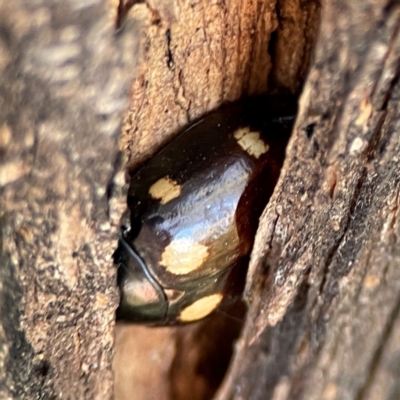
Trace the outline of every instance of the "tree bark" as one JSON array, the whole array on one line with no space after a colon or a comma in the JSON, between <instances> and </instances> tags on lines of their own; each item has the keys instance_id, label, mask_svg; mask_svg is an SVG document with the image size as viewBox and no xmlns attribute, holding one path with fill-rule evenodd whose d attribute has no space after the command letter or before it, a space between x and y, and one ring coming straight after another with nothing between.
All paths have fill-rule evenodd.
<instances>
[{"instance_id":1,"label":"tree bark","mask_svg":"<svg viewBox=\"0 0 400 400\"><path fill-rule=\"evenodd\" d=\"M399 280L395 277L399 251L396 240L398 229L396 219L399 187L398 90L398 10L393 2L323 2L320 22L317 4L282 1L264 8L265 30L257 26L258 37L251 43L268 43L272 62L262 62L252 52L248 59L251 66L258 66L270 76L254 73L248 81L243 73L234 74L246 64L242 59L235 68L226 67L222 83L215 79L206 92L196 86L196 79L188 85L181 84L190 80L184 73L175 92L177 97L188 88L201 94L195 100L177 103L189 110L189 121L197 115L189 106L202 99L209 100L217 87L221 100L236 98L232 93L252 93L253 88L269 89L285 87L294 92L300 87L307 64L307 52L312 46L316 23L321 22L314 55L300 99L300 109L280 180L261 220L251 260L246 293L249 310L242 335L237 344L232 364L216 398L259 399L349 399L390 398L396 391L393 366L397 364L395 355L396 319ZM183 340L170 349L156 381L164 383L165 398L206 398L210 398L210 392L192 389L205 376L195 370L202 355L192 356L203 327L179 328L178 333L167 331L172 338L183 337L191 343L185 347ZM180 36L170 30L170 60L178 60L188 47L178 44ZM136 121L135 104L144 104L142 92L135 86L131 118ZM175 370L183 358L186 353L185 373L188 387L184 388L185 375L165 372ZM139 146L142 135L137 128L125 131L136 138L135 147ZM146 333L149 342L144 351L157 352L157 343ZM186 59L181 68L173 64L170 81L189 64ZM260 15L248 3L244 8L255 22ZM121 332L134 336L143 328L121 327ZM231 3L226 7L243 23L240 13L235 14L235 5ZM149 379L146 393L137 398L152 398ZM240 42L229 36L225 42L247 43L245 38ZM134 374L130 382L132 387L140 381ZM188 28L182 36L187 39L193 37ZM153 66L149 55L145 64ZM220 36L205 34L206 39ZM224 32L234 32L233 25ZM202 64L195 71L201 75ZM198 338L190 342L190 335ZM133 355L139 351L135 345Z\"/></svg>"},{"instance_id":2,"label":"tree bark","mask_svg":"<svg viewBox=\"0 0 400 400\"><path fill-rule=\"evenodd\" d=\"M1 265L0 272L0 398L111 398L113 390L114 311L118 301L111 256L116 245L119 218L125 206L125 158L130 171L155 152L181 128L226 100L234 100L245 94L288 91L299 95L299 111L278 185L261 219L250 263L245 294L249 309L229 368L215 399L346 399L357 400L398 398L400 265L399 224L400 84L400 8L395 1L335 0L319 2L287 0L208 2L150 2L136 5L125 15L130 6L92 1L86 7L71 0L60 3L42 0L33 3L0 1L0 190ZM199 323L177 328L153 328L118 325L115 364L116 399L209 399L214 395L226 369L232 344L240 329L217 315ZM121 116L126 107L130 79L132 83L130 105L119 140L120 155L117 143ZM117 10L125 17L116 32Z\"/></svg>"},{"instance_id":3,"label":"tree bark","mask_svg":"<svg viewBox=\"0 0 400 400\"><path fill-rule=\"evenodd\" d=\"M56 2L42 0L34 2L17 1L13 2L0 1L0 185L1 193L0 216L1 240L0 253L0 399L48 399L61 398L75 399L110 399L113 392L112 362L114 339L114 313L118 299L111 256L116 246L120 213L118 196L109 199L111 183L125 182L117 168L118 152L117 141L123 112L128 105L128 87L138 55L138 24L127 24L124 34L116 35L117 4L94 1L81 4L72 0Z\"/></svg>"},{"instance_id":4,"label":"tree bark","mask_svg":"<svg viewBox=\"0 0 400 400\"><path fill-rule=\"evenodd\" d=\"M400 228L398 217L400 174L399 164L400 144L399 72L400 60L400 9L395 2L349 2L339 0L323 3L320 30L313 61L301 95L299 112L278 186L261 219L249 271L246 292L249 308L244 330L226 381L217 399L390 399L398 397L397 368L399 361L399 327L400 250L398 238Z\"/></svg>"}]
</instances>

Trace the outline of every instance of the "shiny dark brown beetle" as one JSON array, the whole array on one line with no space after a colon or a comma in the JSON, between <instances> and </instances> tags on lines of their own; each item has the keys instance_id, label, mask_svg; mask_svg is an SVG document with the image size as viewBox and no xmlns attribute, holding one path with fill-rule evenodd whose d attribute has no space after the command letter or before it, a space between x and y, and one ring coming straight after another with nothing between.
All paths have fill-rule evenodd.
<instances>
[{"instance_id":1,"label":"shiny dark brown beetle","mask_svg":"<svg viewBox=\"0 0 400 400\"><path fill-rule=\"evenodd\" d=\"M179 135L153 158L131 176L128 198L128 208L130 212L130 225L122 229L119 246L114 257L119 266L118 281L121 292L121 301L116 318L127 321L160 325L190 322L204 317L219 307L223 300L236 294L229 293L235 269L240 268L241 262L251 250L259 216L271 195L279 175L296 110L296 99L285 97L258 97L226 105L195 123Z\"/></svg>"}]
</instances>

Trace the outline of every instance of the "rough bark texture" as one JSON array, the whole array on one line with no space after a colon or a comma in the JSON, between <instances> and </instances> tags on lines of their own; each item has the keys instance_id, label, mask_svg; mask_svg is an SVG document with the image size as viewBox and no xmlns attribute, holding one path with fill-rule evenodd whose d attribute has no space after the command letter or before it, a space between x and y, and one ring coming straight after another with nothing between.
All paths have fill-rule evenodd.
<instances>
[{"instance_id":1,"label":"rough bark texture","mask_svg":"<svg viewBox=\"0 0 400 400\"><path fill-rule=\"evenodd\" d=\"M303 81L311 53L311 49L317 26L319 7L315 1L304 4L292 0L283 2L281 7L273 0L258 2L254 0L218 2L201 1L195 2L181 1L176 23L169 24L144 4L136 5L131 11L133 16L142 20L145 25L141 63L132 87L131 105L125 121L121 144L122 149L127 150L133 167L160 148L161 144L187 124L226 101L233 101L245 95L261 93L271 90L269 80L273 80L273 87L282 86L285 91L297 92ZM272 71L271 55L279 60ZM280 50L287 47L293 49L287 53ZM279 67L283 65L290 66L290 70Z\"/></svg>"},{"instance_id":2,"label":"rough bark texture","mask_svg":"<svg viewBox=\"0 0 400 400\"><path fill-rule=\"evenodd\" d=\"M101 1L33 1L0 1L0 236L0 399L51 399L55 398L82 399L109 399L113 391L112 363L114 338L114 312L118 299L111 256L116 245L119 219L118 200L107 204L107 188L115 173L118 154L117 144L122 115L128 104L129 83L132 79L138 52L137 25L127 23L125 31L117 36L115 32L117 5ZM123 173L116 176L124 184Z\"/></svg>"},{"instance_id":3,"label":"rough bark texture","mask_svg":"<svg viewBox=\"0 0 400 400\"><path fill-rule=\"evenodd\" d=\"M400 249L398 241L400 226L398 216L400 181L400 88L398 79L400 63L400 9L395 3L371 1L350 2L338 0L324 4L315 55L300 101L300 109L280 181L261 220L248 276L246 296L250 305L245 327L224 386L219 393L218 399L393 399L399 396L398 385L399 343Z\"/></svg>"},{"instance_id":4,"label":"rough bark texture","mask_svg":"<svg viewBox=\"0 0 400 400\"><path fill-rule=\"evenodd\" d=\"M32 399L69 398L111 398L114 315L117 300L115 273L110 260L116 241L119 218L123 208L124 174L118 161L119 124L131 78L131 102L119 144L133 169L188 123L227 100L233 100L245 94L275 90L301 93L298 117L278 186L262 217L251 260L246 292L249 309L230 367L216 399L349 399L353 400L394 399L399 398L398 379L400 323L400 249L399 245L400 133L400 10L395 1L367 0L335 0L319 2L294 0L169 2L158 0L134 5L123 22L121 32L115 36L116 3L39 0L35 2L0 2L0 240L0 398ZM204 321L178 329L118 326L115 363L116 399L210 399L219 385L239 326L233 327L217 315ZM139 39L141 62L135 75ZM310 62L313 39L317 38L314 55Z\"/></svg>"},{"instance_id":5,"label":"rough bark texture","mask_svg":"<svg viewBox=\"0 0 400 400\"><path fill-rule=\"evenodd\" d=\"M224 384L217 395L217 399L348 399L397 398L396 374L398 362L397 319L399 291L398 259L399 137L398 73L399 69L399 11L393 2L350 2L338 1L323 3L318 40L308 76L300 100L300 110L279 184L261 220L248 277L246 296L250 311ZM195 11L181 14L185 42L180 43L180 30L174 25L158 43L164 43L164 65L155 81L144 76L154 76L157 66L153 67L152 44L164 31L158 26L149 34L146 63L141 73L144 95L138 80L134 84L132 107L122 144L131 150L133 164L151 152L175 127L174 123L164 125L151 118L150 127L139 122L151 105L161 104L157 115L168 114L172 106L182 110L183 120L175 120L179 126L220 101L259 89L286 87L295 92L302 84L302 76L308 65L307 53L312 46L319 15L317 4L282 1L275 4L263 4L266 22L263 29L255 22L248 25L258 27L253 43L269 43L268 59L256 57L257 51L246 53L246 29L238 29L240 40L235 35L235 20L242 27L245 21L261 21L260 14L248 3L241 3L238 12L237 3L225 3L222 14L228 16L219 35L211 35L205 28L211 24L199 23L203 46L194 47L206 59L217 38L222 37L228 50L217 52L213 60L225 72L220 81L217 74L209 75L208 60L189 68L191 52L186 50L195 37L196 30L190 32ZM196 382L204 377L196 368L197 359L189 356L202 347L187 338L207 322L195 326L163 331L176 344L156 376L164 390L164 398L210 398L210 391L200 391ZM158 350L149 329L142 350L149 360ZM182 353L186 355L186 374L174 375L169 372ZM171 93L173 103L157 97L161 87ZM229 57L229 47L241 49L232 54L247 54L249 58ZM152 398L152 384L146 381L149 386L142 398ZM131 376L131 386L140 384L140 374ZM176 334L186 338L191 345L176 341ZM205 8L201 21L206 21L210 6ZM193 68L197 71L193 78L187 76ZM135 339L135 327L127 328ZM181 389L179 395L172 389L178 385ZM200 80L204 69L207 79ZM139 346L131 343L135 353ZM247 61L253 68L245 68Z\"/></svg>"}]
</instances>

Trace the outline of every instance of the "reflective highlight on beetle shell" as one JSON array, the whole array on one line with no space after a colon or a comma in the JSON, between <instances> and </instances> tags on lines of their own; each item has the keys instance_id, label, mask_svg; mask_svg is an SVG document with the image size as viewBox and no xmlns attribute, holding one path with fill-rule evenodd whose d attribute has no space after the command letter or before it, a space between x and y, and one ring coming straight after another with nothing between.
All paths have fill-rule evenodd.
<instances>
[{"instance_id":1,"label":"reflective highlight on beetle shell","mask_svg":"<svg viewBox=\"0 0 400 400\"><path fill-rule=\"evenodd\" d=\"M241 271L252 246L260 215L266 205L278 178L296 109L294 98L263 97L227 105L211 113L181 133L154 157L132 174L128 195L128 206L130 213L130 227L122 231L119 246L114 258L118 266L118 282L121 292L121 301L116 318L127 321L160 325L190 322L204 317L240 294L231 280Z\"/></svg>"}]
</instances>

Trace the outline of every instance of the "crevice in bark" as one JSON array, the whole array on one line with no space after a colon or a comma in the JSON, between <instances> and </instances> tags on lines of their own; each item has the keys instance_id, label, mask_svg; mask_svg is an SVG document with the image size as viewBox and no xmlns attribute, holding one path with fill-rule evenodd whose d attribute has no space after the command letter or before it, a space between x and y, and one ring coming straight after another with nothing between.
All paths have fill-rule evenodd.
<instances>
[{"instance_id":1,"label":"crevice in bark","mask_svg":"<svg viewBox=\"0 0 400 400\"><path fill-rule=\"evenodd\" d=\"M167 30L166 28L165 34L167 46L167 56L166 54L167 60L166 59L167 64L167 67L171 70L173 70L175 65L171 48L171 30L169 27Z\"/></svg>"}]
</instances>

